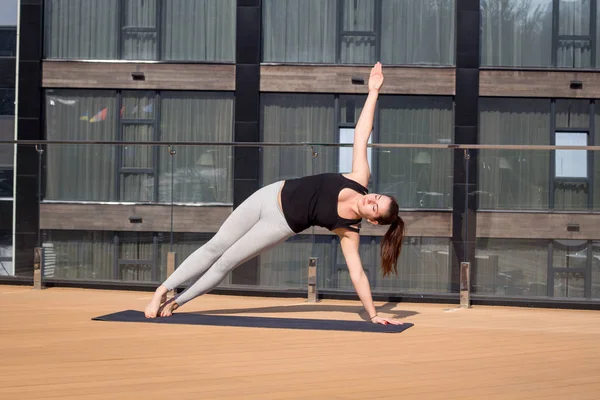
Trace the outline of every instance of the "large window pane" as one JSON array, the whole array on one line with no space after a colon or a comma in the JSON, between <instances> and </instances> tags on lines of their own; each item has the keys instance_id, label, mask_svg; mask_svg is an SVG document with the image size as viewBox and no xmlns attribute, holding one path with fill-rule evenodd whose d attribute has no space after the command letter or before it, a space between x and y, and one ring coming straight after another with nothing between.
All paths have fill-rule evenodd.
<instances>
[{"instance_id":1,"label":"large window pane","mask_svg":"<svg viewBox=\"0 0 600 400\"><path fill-rule=\"evenodd\" d=\"M475 293L496 296L525 296L529 297L540 296L547 296L548 244L545 240L506 239L477 238L476 256L472 276L472 289Z\"/></svg>"},{"instance_id":2,"label":"large window pane","mask_svg":"<svg viewBox=\"0 0 600 400\"><path fill-rule=\"evenodd\" d=\"M233 155L232 148L227 146L214 147L198 146L181 146L176 148L176 155L170 156L168 151L161 149L159 156L159 202L171 202L171 156L173 158L174 201L190 203L231 203L233 199L232 187L233 177ZM229 93L170 92L161 94L161 123L160 140L167 143L171 141L200 141L231 142L233 135L233 96Z\"/></svg>"},{"instance_id":3,"label":"large window pane","mask_svg":"<svg viewBox=\"0 0 600 400\"><path fill-rule=\"evenodd\" d=\"M191 61L235 61L236 0L167 0L162 3L162 19L163 28L161 36L162 58L166 60Z\"/></svg>"},{"instance_id":4,"label":"large window pane","mask_svg":"<svg viewBox=\"0 0 600 400\"><path fill-rule=\"evenodd\" d=\"M118 20L119 0L50 0L45 2L45 48L47 58L94 59L119 59L118 44L120 33L120 24Z\"/></svg>"},{"instance_id":5,"label":"large window pane","mask_svg":"<svg viewBox=\"0 0 600 400\"><path fill-rule=\"evenodd\" d=\"M455 0L382 0L381 23L381 59L384 64L422 64L453 65L455 49Z\"/></svg>"},{"instance_id":6,"label":"large window pane","mask_svg":"<svg viewBox=\"0 0 600 400\"><path fill-rule=\"evenodd\" d=\"M336 63L336 46L338 34L337 27L337 0L266 0L262 2L263 16L263 62L297 62Z\"/></svg>"},{"instance_id":7,"label":"large window pane","mask_svg":"<svg viewBox=\"0 0 600 400\"><path fill-rule=\"evenodd\" d=\"M442 149L378 149L376 154L378 162L376 179L378 192L393 195L397 198L401 208L449 208L452 200L452 152ZM435 144L451 142L453 135L453 107L451 98L409 96L380 96L379 134L378 143L428 143Z\"/></svg>"},{"instance_id":8,"label":"large window pane","mask_svg":"<svg viewBox=\"0 0 600 400\"><path fill-rule=\"evenodd\" d=\"M445 238L405 237L397 267L398 275L391 275L384 278L381 273L380 264L380 248L381 238L377 239L372 250L373 254L376 258L375 291L394 292L451 293L451 276L450 243L449 239Z\"/></svg>"},{"instance_id":9,"label":"large window pane","mask_svg":"<svg viewBox=\"0 0 600 400\"><path fill-rule=\"evenodd\" d=\"M334 95L300 94L263 94L261 98L261 116L262 142L325 142L330 143L335 140L334 111ZM295 147L265 147L262 151L262 180L265 185L281 179L287 179L327 172L335 172L336 158L334 151L318 151L315 158L307 148Z\"/></svg>"},{"instance_id":10,"label":"large window pane","mask_svg":"<svg viewBox=\"0 0 600 400\"><path fill-rule=\"evenodd\" d=\"M552 41L553 35L552 12L552 0L527 1L519 0L481 0L481 64L487 66L552 66Z\"/></svg>"},{"instance_id":11,"label":"large window pane","mask_svg":"<svg viewBox=\"0 0 600 400\"><path fill-rule=\"evenodd\" d=\"M49 145L45 154L47 167L46 200L111 201L117 200L117 194L115 190L116 169L117 169L116 155L120 148L116 146L106 145ZM117 118L116 93L112 91L48 90L46 94L46 136L48 140L107 141L117 141Z\"/></svg>"},{"instance_id":12,"label":"large window pane","mask_svg":"<svg viewBox=\"0 0 600 400\"><path fill-rule=\"evenodd\" d=\"M480 193L479 198L479 209L539 209L548 208L550 171L550 151L514 150L480 150L479 154L478 185ZM480 144L515 145L550 145L550 101L542 99L504 99L482 98L480 102Z\"/></svg>"},{"instance_id":13,"label":"large window pane","mask_svg":"<svg viewBox=\"0 0 600 400\"><path fill-rule=\"evenodd\" d=\"M93 231L44 231L42 237L45 258L44 275L47 278L95 280L115 280L115 245L114 236L111 232Z\"/></svg>"}]
</instances>

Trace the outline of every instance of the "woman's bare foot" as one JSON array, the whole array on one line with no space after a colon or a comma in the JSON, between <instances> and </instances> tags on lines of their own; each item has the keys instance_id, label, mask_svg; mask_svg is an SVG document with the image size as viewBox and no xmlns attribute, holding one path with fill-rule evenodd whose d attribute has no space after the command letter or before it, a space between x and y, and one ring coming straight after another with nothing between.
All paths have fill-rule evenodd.
<instances>
[{"instance_id":1,"label":"woman's bare foot","mask_svg":"<svg viewBox=\"0 0 600 400\"><path fill-rule=\"evenodd\" d=\"M175 298L173 297L164 303L160 308L159 313L160 317L167 317L172 316L173 312L180 306L175 302Z\"/></svg>"},{"instance_id":2,"label":"woman's bare foot","mask_svg":"<svg viewBox=\"0 0 600 400\"><path fill-rule=\"evenodd\" d=\"M167 294L168 290L162 285L157 288L151 300L145 309L145 318L156 318L161 304L167 301Z\"/></svg>"}]
</instances>

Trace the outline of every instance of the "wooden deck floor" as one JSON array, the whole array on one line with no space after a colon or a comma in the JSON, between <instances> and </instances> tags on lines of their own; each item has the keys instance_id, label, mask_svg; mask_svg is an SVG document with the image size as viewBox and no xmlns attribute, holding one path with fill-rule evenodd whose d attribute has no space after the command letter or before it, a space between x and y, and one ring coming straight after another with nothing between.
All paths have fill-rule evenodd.
<instances>
[{"instance_id":1,"label":"wooden deck floor","mask_svg":"<svg viewBox=\"0 0 600 400\"><path fill-rule=\"evenodd\" d=\"M416 325L401 334L391 334L151 324L122 323L90 321L92 317L131 308L142 310L151 293L54 288L36 292L29 287L0 286L0 399L358 399L528 399L582 399L596 400L600 398L600 312L492 307L477 307L467 310L457 309L455 305L434 305L405 303L385 305L383 314L399 316ZM204 311L254 316L359 320L360 302L326 300L313 307L301 299L253 298L207 295L188 304L181 311Z\"/></svg>"}]
</instances>

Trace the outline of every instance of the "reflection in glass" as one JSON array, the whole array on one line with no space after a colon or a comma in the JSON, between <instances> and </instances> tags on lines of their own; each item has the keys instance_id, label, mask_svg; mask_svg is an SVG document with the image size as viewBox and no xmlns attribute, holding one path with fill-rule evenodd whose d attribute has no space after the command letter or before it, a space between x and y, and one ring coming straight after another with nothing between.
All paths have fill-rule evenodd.
<instances>
[{"instance_id":1,"label":"reflection in glass","mask_svg":"<svg viewBox=\"0 0 600 400\"><path fill-rule=\"evenodd\" d=\"M547 296L548 242L543 240L510 239L478 238L477 243L475 260L471 283L474 293L496 296L527 296L532 297Z\"/></svg>"},{"instance_id":2,"label":"reflection in glass","mask_svg":"<svg viewBox=\"0 0 600 400\"><path fill-rule=\"evenodd\" d=\"M413 148L407 149L377 148L375 160L377 164L373 168L376 172L376 192L395 196L401 208L449 208L452 201L452 152L445 149L425 149ZM451 98L410 96L384 96L380 97L379 135L378 143L419 143L432 144L451 143L453 136L453 111Z\"/></svg>"},{"instance_id":3,"label":"reflection in glass","mask_svg":"<svg viewBox=\"0 0 600 400\"><path fill-rule=\"evenodd\" d=\"M75 0L50 0L44 2L45 6L45 47L45 56L49 58L70 59L96 59L105 60L118 59L119 55L117 51L120 33L120 21L118 20L119 0L89 0L85 1Z\"/></svg>"},{"instance_id":4,"label":"reflection in glass","mask_svg":"<svg viewBox=\"0 0 600 400\"><path fill-rule=\"evenodd\" d=\"M485 66L528 66L535 67L552 66L552 39L553 35L552 12L552 0L527 1L517 0L500 1L496 0L481 0L481 64Z\"/></svg>"},{"instance_id":5,"label":"reflection in glass","mask_svg":"<svg viewBox=\"0 0 600 400\"><path fill-rule=\"evenodd\" d=\"M479 209L541 209L548 208L549 198L550 151L512 150L489 150L485 149L478 152L478 171ZM480 98L480 124L479 135L481 144L533 145L550 145L550 101L543 99L512 99Z\"/></svg>"}]
</instances>

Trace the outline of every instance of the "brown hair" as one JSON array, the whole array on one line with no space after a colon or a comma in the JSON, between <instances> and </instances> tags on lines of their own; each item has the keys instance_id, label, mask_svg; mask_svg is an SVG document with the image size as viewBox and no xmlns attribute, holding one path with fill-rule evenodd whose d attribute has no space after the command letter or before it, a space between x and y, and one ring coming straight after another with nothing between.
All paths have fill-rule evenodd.
<instances>
[{"instance_id":1,"label":"brown hair","mask_svg":"<svg viewBox=\"0 0 600 400\"><path fill-rule=\"evenodd\" d=\"M390 225L390 227L383 238L381 245L381 265L384 277L390 274L392 271L397 275L397 261L400 254L405 232L405 223L399 215L399 206L396 199L392 196L388 196L391 200L390 207L388 213L376 220L381 225Z\"/></svg>"}]
</instances>

